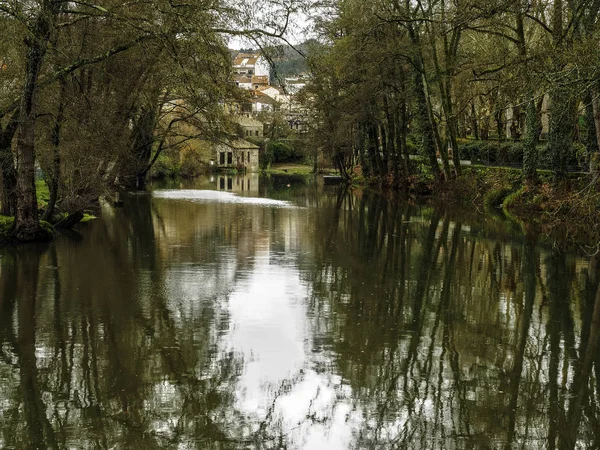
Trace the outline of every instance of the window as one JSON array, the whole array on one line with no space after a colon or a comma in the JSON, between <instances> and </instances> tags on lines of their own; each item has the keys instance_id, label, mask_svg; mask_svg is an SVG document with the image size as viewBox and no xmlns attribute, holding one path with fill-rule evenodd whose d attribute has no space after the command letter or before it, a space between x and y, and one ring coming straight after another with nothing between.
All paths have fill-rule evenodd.
<instances>
[{"instance_id":1,"label":"window","mask_svg":"<svg viewBox=\"0 0 600 450\"><path fill-rule=\"evenodd\" d=\"M232 190L232 178L228 178L227 183L228 190Z\"/></svg>"},{"instance_id":2,"label":"window","mask_svg":"<svg viewBox=\"0 0 600 450\"><path fill-rule=\"evenodd\" d=\"M225 152L220 152L219 157L219 163L220 165L224 165L225 163Z\"/></svg>"},{"instance_id":3,"label":"window","mask_svg":"<svg viewBox=\"0 0 600 450\"><path fill-rule=\"evenodd\" d=\"M259 136L259 130L256 130L255 132L256 136Z\"/></svg>"},{"instance_id":4,"label":"window","mask_svg":"<svg viewBox=\"0 0 600 450\"><path fill-rule=\"evenodd\" d=\"M230 165L232 164L233 158L232 152L228 152L227 155L227 164Z\"/></svg>"},{"instance_id":5,"label":"window","mask_svg":"<svg viewBox=\"0 0 600 450\"><path fill-rule=\"evenodd\" d=\"M248 150L247 155L247 159L249 163L250 161L250 153Z\"/></svg>"},{"instance_id":6,"label":"window","mask_svg":"<svg viewBox=\"0 0 600 450\"><path fill-rule=\"evenodd\" d=\"M219 185L221 190L224 190L225 188L225 179L222 177L220 177L219 180Z\"/></svg>"}]
</instances>

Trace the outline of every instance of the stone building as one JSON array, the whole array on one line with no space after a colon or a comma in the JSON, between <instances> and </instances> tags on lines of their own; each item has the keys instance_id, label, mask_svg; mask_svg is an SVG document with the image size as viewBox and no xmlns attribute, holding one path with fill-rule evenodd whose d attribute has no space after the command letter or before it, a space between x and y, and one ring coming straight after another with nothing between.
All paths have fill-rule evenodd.
<instances>
[{"instance_id":1,"label":"stone building","mask_svg":"<svg viewBox=\"0 0 600 450\"><path fill-rule=\"evenodd\" d=\"M245 171L257 171L259 167L259 146L242 139L237 139L215 145L216 159L216 166L219 168L230 168Z\"/></svg>"}]
</instances>

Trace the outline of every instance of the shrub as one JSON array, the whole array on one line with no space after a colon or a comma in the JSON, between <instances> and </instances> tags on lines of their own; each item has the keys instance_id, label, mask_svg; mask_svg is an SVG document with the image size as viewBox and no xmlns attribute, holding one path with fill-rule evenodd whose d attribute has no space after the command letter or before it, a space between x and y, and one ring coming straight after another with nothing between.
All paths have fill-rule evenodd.
<instances>
[{"instance_id":1,"label":"shrub","mask_svg":"<svg viewBox=\"0 0 600 450\"><path fill-rule=\"evenodd\" d=\"M7 240L10 230L11 230L14 219L13 217L0 216L0 242Z\"/></svg>"},{"instance_id":2,"label":"shrub","mask_svg":"<svg viewBox=\"0 0 600 450\"><path fill-rule=\"evenodd\" d=\"M523 144L519 142L478 141L462 142L459 146L461 158L470 160L473 164L490 165L496 165L514 167L522 167L524 152ZM587 156L585 148L582 144L574 143L567 156L567 166L574 169L587 166ZM538 145L538 169L549 169L552 167L551 158L546 144Z\"/></svg>"},{"instance_id":3,"label":"shrub","mask_svg":"<svg viewBox=\"0 0 600 450\"><path fill-rule=\"evenodd\" d=\"M484 200L484 206L487 210L497 208L501 206L505 198L511 194L511 189L507 187L500 187L502 188L493 189L486 194Z\"/></svg>"},{"instance_id":4,"label":"shrub","mask_svg":"<svg viewBox=\"0 0 600 450\"><path fill-rule=\"evenodd\" d=\"M279 163L290 162L299 162L303 157L302 153L294 146L287 142L279 141L272 141L267 144L268 150L272 153L273 157L273 162Z\"/></svg>"},{"instance_id":5,"label":"shrub","mask_svg":"<svg viewBox=\"0 0 600 450\"><path fill-rule=\"evenodd\" d=\"M153 166L151 172L151 177L159 179L169 177L175 177L179 175L181 168L179 163L178 158L173 158L165 153L163 151L159 156L156 162Z\"/></svg>"}]
</instances>

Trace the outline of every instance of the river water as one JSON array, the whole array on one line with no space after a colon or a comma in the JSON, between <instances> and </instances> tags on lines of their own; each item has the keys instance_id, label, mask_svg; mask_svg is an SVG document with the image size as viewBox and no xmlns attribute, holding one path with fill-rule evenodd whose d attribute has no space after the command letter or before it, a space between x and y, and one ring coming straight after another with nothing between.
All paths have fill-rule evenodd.
<instances>
[{"instance_id":1,"label":"river water","mask_svg":"<svg viewBox=\"0 0 600 450\"><path fill-rule=\"evenodd\" d=\"M0 448L123 449L507 449L600 448L600 356L598 348L600 321L598 257L559 251L557 246L541 245L515 227L491 216L484 219L432 207L392 201L373 193L354 193L293 177L262 180L255 176L214 178L127 196L123 209L104 205L101 217L57 238L51 245L0 248Z\"/></svg>"}]
</instances>

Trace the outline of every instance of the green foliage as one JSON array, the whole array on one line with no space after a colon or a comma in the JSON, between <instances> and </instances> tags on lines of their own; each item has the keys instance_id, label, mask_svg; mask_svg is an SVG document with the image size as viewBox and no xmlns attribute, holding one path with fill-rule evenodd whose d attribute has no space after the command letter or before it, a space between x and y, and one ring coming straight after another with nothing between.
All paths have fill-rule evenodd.
<instances>
[{"instance_id":1,"label":"green foliage","mask_svg":"<svg viewBox=\"0 0 600 450\"><path fill-rule=\"evenodd\" d=\"M97 217L93 215L86 213L84 213L84 215L80 222L80 223L84 223L97 219Z\"/></svg>"},{"instance_id":2,"label":"green foliage","mask_svg":"<svg viewBox=\"0 0 600 450\"><path fill-rule=\"evenodd\" d=\"M289 162L293 162L298 160L298 156L295 151L288 143L280 141L273 142L269 142L268 147L270 147L272 150L274 162L278 163Z\"/></svg>"},{"instance_id":3,"label":"green foliage","mask_svg":"<svg viewBox=\"0 0 600 450\"><path fill-rule=\"evenodd\" d=\"M493 189L486 194L484 198L484 207L488 210L501 206L504 200L512 191L510 188L506 187L499 188Z\"/></svg>"},{"instance_id":4,"label":"green foliage","mask_svg":"<svg viewBox=\"0 0 600 450\"><path fill-rule=\"evenodd\" d=\"M408 149L408 153L411 155L418 155L419 153L419 147L418 136L414 133L412 133L407 136L406 144Z\"/></svg>"},{"instance_id":5,"label":"green foliage","mask_svg":"<svg viewBox=\"0 0 600 450\"><path fill-rule=\"evenodd\" d=\"M14 219L13 217L0 216L0 242L5 241L8 239L9 235Z\"/></svg>"},{"instance_id":6,"label":"green foliage","mask_svg":"<svg viewBox=\"0 0 600 450\"><path fill-rule=\"evenodd\" d=\"M472 164L493 165L513 167L520 167L523 165L524 153L524 146L522 142L475 141L467 141L459 145L462 159L470 160ZM574 144L566 156L567 166L574 168L585 166L586 156L585 147L581 144ZM547 145L538 145L538 168L543 169L552 169L552 159Z\"/></svg>"},{"instance_id":7,"label":"green foliage","mask_svg":"<svg viewBox=\"0 0 600 450\"><path fill-rule=\"evenodd\" d=\"M53 226L48 222L41 220L40 221L40 226L42 230L42 231L46 236L47 240L50 240L55 236L56 232ZM40 240L44 240L43 238Z\"/></svg>"},{"instance_id":8,"label":"green foliage","mask_svg":"<svg viewBox=\"0 0 600 450\"><path fill-rule=\"evenodd\" d=\"M163 152L158 158L152 169L152 177L157 179L168 178L174 178L180 175L181 171L181 166L178 158L173 158L165 153Z\"/></svg>"},{"instance_id":9,"label":"green foliage","mask_svg":"<svg viewBox=\"0 0 600 450\"><path fill-rule=\"evenodd\" d=\"M36 180L36 194L38 202L38 206L43 207L48 204L50 197L50 193L47 185L44 180Z\"/></svg>"},{"instance_id":10,"label":"green foliage","mask_svg":"<svg viewBox=\"0 0 600 450\"><path fill-rule=\"evenodd\" d=\"M0 241L5 243L11 240L12 224L13 226L14 218L12 217L0 216ZM41 231L38 235L36 240L42 241L46 241L50 240L55 236L56 232L53 226L49 223L40 219L40 225Z\"/></svg>"},{"instance_id":11,"label":"green foliage","mask_svg":"<svg viewBox=\"0 0 600 450\"><path fill-rule=\"evenodd\" d=\"M302 161L303 157L302 152L298 151L297 146L294 146L290 141L271 141L266 144L264 151L260 152L259 160L260 166L263 170L269 168L274 163L297 163Z\"/></svg>"},{"instance_id":12,"label":"green foliage","mask_svg":"<svg viewBox=\"0 0 600 450\"><path fill-rule=\"evenodd\" d=\"M259 165L262 170L266 170L270 168L274 161L274 156L272 147L269 144L259 151Z\"/></svg>"}]
</instances>

